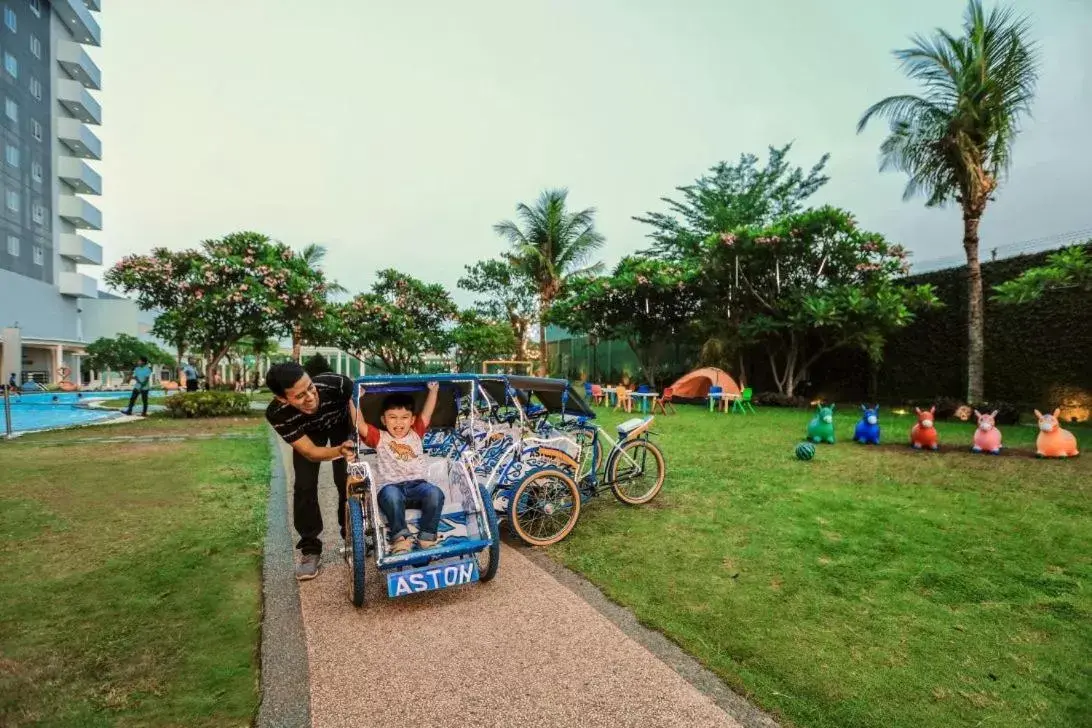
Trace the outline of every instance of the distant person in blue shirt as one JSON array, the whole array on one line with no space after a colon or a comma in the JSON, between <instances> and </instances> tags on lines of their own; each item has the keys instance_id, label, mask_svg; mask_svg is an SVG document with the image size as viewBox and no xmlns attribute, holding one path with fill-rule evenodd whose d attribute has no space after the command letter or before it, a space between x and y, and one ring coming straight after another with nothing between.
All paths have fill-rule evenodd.
<instances>
[{"instance_id":1,"label":"distant person in blue shirt","mask_svg":"<svg viewBox=\"0 0 1092 728\"><path fill-rule=\"evenodd\" d=\"M127 415L132 415L135 404L139 395L142 401L142 416L147 416L148 402L148 396L152 373L152 368L148 365L148 361L145 357L141 357L138 361L138 366L134 369L132 377L134 386L128 407L123 413Z\"/></svg>"},{"instance_id":2,"label":"distant person in blue shirt","mask_svg":"<svg viewBox=\"0 0 1092 728\"><path fill-rule=\"evenodd\" d=\"M196 368L194 359L190 358L184 366L182 370L185 378L185 387L188 392L194 392L198 391L198 373Z\"/></svg>"}]
</instances>

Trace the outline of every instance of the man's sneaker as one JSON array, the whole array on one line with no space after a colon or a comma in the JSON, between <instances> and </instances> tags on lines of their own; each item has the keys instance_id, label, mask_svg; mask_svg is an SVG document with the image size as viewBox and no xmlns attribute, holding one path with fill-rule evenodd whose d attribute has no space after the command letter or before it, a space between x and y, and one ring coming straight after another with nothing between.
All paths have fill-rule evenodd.
<instances>
[{"instance_id":1,"label":"man's sneaker","mask_svg":"<svg viewBox=\"0 0 1092 728\"><path fill-rule=\"evenodd\" d=\"M321 554L303 554L299 563L296 568L296 577L299 581L303 581L313 579L318 575L321 569Z\"/></svg>"},{"instance_id":2,"label":"man's sneaker","mask_svg":"<svg viewBox=\"0 0 1092 728\"><path fill-rule=\"evenodd\" d=\"M391 545L391 554L401 554L409 552L413 546L413 540L407 536L402 536L395 540Z\"/></svg>"},{"instance_id":3,"label":"man's sneaker","mask_svg":"<svg viewBox=\"0 0 1092 728\"><path fill-rule=\"evenodd\" d=\"M423 539L418 539L418 548L422 550L431 548L437 545L438 539L427 540Z\"/></svg>"}]
</instances>

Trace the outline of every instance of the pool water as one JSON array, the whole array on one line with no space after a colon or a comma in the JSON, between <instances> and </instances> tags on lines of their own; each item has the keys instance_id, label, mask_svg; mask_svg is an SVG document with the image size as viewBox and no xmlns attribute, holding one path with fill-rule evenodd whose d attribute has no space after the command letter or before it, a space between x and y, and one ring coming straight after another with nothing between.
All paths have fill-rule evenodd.
<instances>
[{"instance_id":1,"label":"pool water","mask_svg":"<svg viewBox=\"0 0 1092 728\"><path fill-rule=\"evenodd\" d=\"M120 392L91 392L79 394L72 392L39 392L20 395L10 396L13 432L21 432L52 429L108 420L120 416L120 412L102 409L91 409L86 406L87 400L98 399L127 399L132 392L122 391ZM0 399L0 436L4 431L3 410L2 399Z\"/></svg>"}]
</instances>

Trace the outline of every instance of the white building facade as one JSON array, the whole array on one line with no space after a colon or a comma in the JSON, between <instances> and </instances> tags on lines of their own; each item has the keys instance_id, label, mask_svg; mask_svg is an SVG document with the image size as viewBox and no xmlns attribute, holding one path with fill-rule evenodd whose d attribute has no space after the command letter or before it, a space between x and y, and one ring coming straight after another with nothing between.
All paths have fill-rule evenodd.
<instances>
[{"instance_id":1,"label":"white building facade","mask_svg":"<svg viewBox=\"0 0 1092 728\"><path fill-rule=\"evenodd\" d=\"M0 184L3 188L0 215L0 338L4 383L13 372L19 381L59 382L63 377L76 383L85 342L94 340L84 328L84 315L98 303L97 282L81 266L100 266L103 248L90 237L103 228L102 214L93 201L103 190L102 179L92 165L102 157L102 144L94 130L102 123L102 109L94 94L101 88L101 72L87 51L101 44L101 30L96 17L101 10L101 0L3 0L0 4L0 94L4 103L0 124Z\"/></svg>"}]
</instances>

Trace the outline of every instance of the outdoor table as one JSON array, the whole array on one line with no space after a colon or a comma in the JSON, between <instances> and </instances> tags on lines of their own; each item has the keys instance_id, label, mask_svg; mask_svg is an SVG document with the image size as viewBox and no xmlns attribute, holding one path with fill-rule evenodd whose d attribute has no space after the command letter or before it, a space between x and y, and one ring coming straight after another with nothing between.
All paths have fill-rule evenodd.
<instances>
[{"instance_id":1,"label":"outdoor table","mask_svg":"<svg viewBox=\"0 0 1092 728\"><path fill-rule=\"evenodd\" d=\"M604 401L606 405L612 407L615 405L616 397L616 391L612 388L603 387L602 390L604 397Z\"/></svg>"},{"instance_id":2,"label":"outdoor table","mask_svg":"<svg viewBox=\"0 0 1092 728\"><path fill-rule=\"evenodd\" d=\"M640 409L642 414L647 414L649 410L651 400L659 395L653 392L648 392L644 393L638 392L631 392L630 396L634 398L641 398Z\"/></svg>"}]
</instances>

